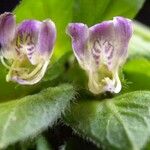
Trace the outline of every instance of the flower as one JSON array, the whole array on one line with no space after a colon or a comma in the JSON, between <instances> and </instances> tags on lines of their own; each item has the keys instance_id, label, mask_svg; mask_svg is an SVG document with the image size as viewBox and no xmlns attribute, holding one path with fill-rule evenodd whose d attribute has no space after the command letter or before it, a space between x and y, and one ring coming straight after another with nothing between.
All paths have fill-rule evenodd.
<instances>
[{"instance_id":1,"label":"flower","mask_svg":"<svg viewBox=\"0 0 150 150\"><path fill-rule=\"evenodd\" d=\"M72 45L74 53L80 65L86 72L89 78L88 86L90 91L95 94L99 94L108 91L112 93L119 93L121 89L121 83L118 75L119 71L119 69L123 64L127 58L127 54L128 44L132 34L132 27L131 20L123 18L124 17L114 17L113 20L107 21L105 21L99 24L97 24L89 28L88 27L88 26L82 23L70 23L67 28L67 33L72 39Z\"/></svg>"},{"instance_id":2,"label":"flower","mask_svg":"<svg viewBox=\"0 0 150 150\"><path fill-rule=\"evenodd\" d=\"M53 47L56 39L56 31L55 24L50 20L46 20L41 22L36 20L26 20L22 22L18 25L16 25L15 16L12 14L8 12L1 15L0 16L0 55L2 64L9 69L9 71L6 77L7 82L8 81L14 81L20 83L18 84L30 85L34 84L40 81L44 75L46 71L48 65L53 51Z\"/></svg>"}]
</instances>

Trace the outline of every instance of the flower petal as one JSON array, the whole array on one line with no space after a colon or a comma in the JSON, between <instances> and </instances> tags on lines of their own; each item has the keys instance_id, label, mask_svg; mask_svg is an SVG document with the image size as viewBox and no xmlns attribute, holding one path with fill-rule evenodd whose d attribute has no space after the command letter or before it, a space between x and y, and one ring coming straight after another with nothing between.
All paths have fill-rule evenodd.
<instances>
[{"instance_id":1,"label":"flower petal","mask_svg":"<svg viewBox=\"0 0 150 150\"><path fill-rule=\"evenodd\" d=\"M53 51L54 44L56 40L56 28L54 23L50 20L45 20L47 21L42 22L41 26L39 30L38 42L37 49L39 52L39 53L44 60L50 59L49 58L52 53L52 49Z\"/></svg>"},{"instance_id":2,"label":"flower petal","mask_svg":"<svg viewBox=\"0 0 150 150\"><path fill-rule=\"evenodd\" d=\"M6 67L10 70L9 71L6 77L7 82L8 81L14 81L20 83L18 84L30 85L34 84L40 81L44 75L50 60L50 55L52 54L52 50L56 39L56 30L55 26L53 22L48 20L42 22L35 20L26 20L21 23L16 27L15 26L15 20L14 23L14 36L10 36L13 39L9 40L9 35L10 33L7 35L6 28L9 32L9 27L11 30L12 21L13 17L10 13L4 13L6 14L0 16L0 27L4 30L0 30L0 47L2 52L1 61L5 67ZM11 58L8 52L9 51L13 54ZM7 59L9 63L5 62L4 56ZM12 17L9 18L9 16L12 16ZM15 56L14 54L15 51Z\"/></svg>"},{"instance_id":3,"label":"flower petal","mask_svg":"<svg viewBox=\"0 0 150 150\"><path fill-rule=\"evenodd\" d=\"M80 23L70 23L67 28L67 33L70 37L71 35L72 41L72 45L74 52L75 55L79 62L80 63L82 63L83 62L88 49L87 48L88 44L89 32L87 25Z\"/></svg>"},{"instance_id":4,"label":"flower petal","mask_svg":"<svg viewBox=\"0 0 150 150\"><path fill-rule=\"evenodd\" d=\"M49 61L45 61L44 64L42 63L37 66L29 75L25 75L22 73L17 72L19 73L16 72L16 71L10 73L12 74L8 74L6 78L7 81L14 81L20 84L25 85L32 85L38 83L43 77L46 71L47 67L49 63ZM33 75L30 75L31 74Z\"/></svg>"},{"instance_id":5,"label":"flower petal","mask_svg":"<svg viewBox=\"0 0 150 150\"><path fill-rule=\"evenodd\" d=\"M90 35L90 43L91 47L90 51L90 55L92 55L95 63L95 65L96 63L98 68L101 64L108 64L109 62L109 58L112 57L113 51L114 51L114 47L113 43L115 39L113 29L113 25L112 21L106 21L95 25L90 28L89 27Z\"/></svg>"},{"instance_id":6,"label":"flower petal","mask_svg":"<svg viewBox=\"0 0 150 150\"><path fill-rule=\"evenodd\" d=\"M13 14L7 12L1 15L0 16L0 46L1 52L0 50L1 59L5 59L3 58L10 59L14 59L16 55L15 48L15 46L13 46L13 41L15 37L16 25L15 16L14 18Z\"/></svg>"},{"instance_id":7,"label":"flower petal","mask_svg":"<svg viewBox=\"0 0 150 150\"><path fill-rule=\"evenodd\" d=\"M27 36L31 36L31 38L34 37L32 38L37 38L38 34L38 30L40 25L41 25L41 22L34 20L26 20L24 21L20 24L18 25L17 32L17 36L18 36L22 39L20 39L22 43L24 42L28 42L26 41L30 39L28 39L29 37Z\"/></svg>"},{"instance_id":8,"label":"flower petal","mask_svg":"<svg viewBox=\"0 0 150 150\"><path fill-rule=\"evenodd\" d=\"M18 53L21 55L23 54L27 56L29 60L32 64L37 64L37 61L35 55L37 55L36 47L38 40L39 29L41 24L41 22L34 20L26 20L20 24L17 29L16 41L16 45Z\"/></svg>"},{"instance_id":9,"label":"flower petal","mask_svg":"<svg viewBox=\"0 0 150 150\"><path fill-rule=\"evenodd\" d=\"M112 77L110 78L106 76L103 79L103 83L104 81L105 85L103 85L103 91L109 91L113 93L119 93L121 89L121 84L118 75L119 68L126 59L127 57L127 52L128 44L132 34L132 28L131 21L127 19L120 17L116 17L111 21L106 21L100 24L98 24L90 28L90 45L92 45L91 51L91 55L93 55L93 60L94 58L96 65L97 63L97 69L100 70L99 75L100 77L103 72L102 66L106 65L107 66L109 71L111 71ZM99 79L98 75L97 77L97 86L96 86L98 91ZM102 90L100 89L99 89L100 92Z\"/></svg>"},{"instance_id":10,"label":"flower petal","mask_svg":"<svg viewBox=\"0 0 150 150\"><path fill-rule=\"evenodd\" d=\"M128 43L130 39L132 34L132 30L131 21L122 17L116 17L111 21L105 21L99 24L97 24L89 28L86 25L82 24L75 23L68 26L68 33L72 38L72 43L74 52L81 66L86 72L88 74L89 80L89 84L88 82L89 89L92 93L97 94L107 91L108 91L112 93L116 93L120 92L121 88L121 83L118 75L119 69L119 68L127 58L127 53Z\"/></svg>"},{"instance_id":11,"label":"flower petal","mask_svg":"<svg viewBox=\"0 0 150 150\"><path fill-rule=\"evenodd\" d=\"M115 57L113 59L114 62L112 68L115 68L115 65L119 64L121 66L125 61L127 57L127 52L129 41L132 35L132 25L131 20L120 17L114 17L113 21L115 30L116 40L116 46Z\"/></svg>"},{"instance_id":12,"label":"flower petal","mask_svg":"<svg viewBox=\"0 0 150 150\"><path fill-rule=\"evenodd\" d=\"M107 21L96 25L90 28L90 42L93 46L91 50L91 52L94 58L96 63L100 65L101 62L107 64L110 70L117 68L126 60L127 54L127 49L128 43L132 34L132 29L131 24L129 20L121 17L116 17L112 20L114 21Z\"/></svg>"},{"instance_id":13,"label":"flower petal","mask_svg":"<svg viewBox=\"0 0 150 150\"><path fill-rule=\"evenodd\" d=\"M15 28L16 24L15 17L14 18L13 14L9 13L5 13L1 15L0 16L0 43L1 47L5 46L11 43L14 38L15 34Z\"/></svg>"}]
</instances>

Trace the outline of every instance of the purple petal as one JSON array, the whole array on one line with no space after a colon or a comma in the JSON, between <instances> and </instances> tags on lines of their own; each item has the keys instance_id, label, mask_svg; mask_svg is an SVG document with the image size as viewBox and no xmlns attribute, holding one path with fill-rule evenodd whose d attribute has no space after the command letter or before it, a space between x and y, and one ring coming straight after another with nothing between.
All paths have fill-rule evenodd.
<instances>
[{"instance_id":1,"label":"purple petal","mask_svg":"<svg viewBox=\"0 0 150 150\"><path fill-rule=\"evenodd\" d=\"M67 34L71 36L72 40L72 45L74 52L76 56L79 61L81 60L82 62L82 60L85 55L87 48L89 33L87 25L80 23L70 23L67 28Z\"/></svg>"},{"instance_id":2,"label":"purple petal","mask_svg":"<svg viewBox=\"0 0 150 150\"><path fill-rule=\"evenodd\" d=\"M41 23L41 22L34 20L27 20L23 22L18 26L17 30L16 41L16 46L18 50L18 51L20 54L24 53L28 58L32 64L36 64L37 63L36 61L35 54L37 53L36 48L36 47L38 40L39 30Z\"/></svg>"},{"instance_id":3,"label":"purple petal","mask_svg":"<svg viewBox=\"0 0 150 150\"><path fill-rule=\"evenodd\" d=\"M11 44L9 43L13 40L15 33L15 28L16 24L15 17L14 18L13 14L9 13L5 13L1 15L0 16L0 43L1 47L5 46Z\"/></svg>"},{"instance_id":4,"label":"purple petal","mask_svg":"<svg viewBox=\"0 0 150 150\"><path fill-rule=\"evenodd\" d=\"M29 60L33 65L38 64L41 59L45 59L43 60L49 59L49 57L52 52L53 47L56 39L56 29L54 23L51 21L46 20L48 21L41 22L34 20L27 20L20 24L17 30L17 36L16 45L21 53L25 53L27 56Z\"/></svg>"},{"instance_id":5,"label":"purple petal","mask_svg":"<svg viewBox=\"0 0 150 150\"><path fill-rule=\"evenodd\" d=\"M120 17L114 17L114 21L113 19L114 24L115 32L118 44L120 45L120 50L117 54L119 55L117 56L122 56L127 53L127 47L130 39L132 35L132 25L131 20ZM121 48L122 45L122 50Z\"/></svg>"},{"instance_id":6,"label":"purple petal","mask_svg":"<svg viewBox=\"0 0 150 150\"><path fill-rule=\"evenodd\" d=\"M105 60L105 62L111 70L112 68L116 68L119 66L123 63L127 56L127 48L129 40L132 34L132 30L130 21L127 19L121 17L117 17L112 20L114 21L107 21L100 24L98 24L90 28L90 44L92 45L91 54L91 56L92 54L96 64L100 65L100 63L105 63L101 61L104 60Z\"/></svg>"},{"instance_id":7,"label":"purple petal","mask_svg":"<svg viewBox=\"0 0 150 150\"><path fill-rule=\"evenodd\" d=\"M105 59L107 62L108 64L108 58L104 58L105 52L109 54L108 55L107 57L111 58L114 50L114 46L113 43L115 39L115 36L112 34L114 34L113 29L113 25L112 21L106 21L95 25L90 28L89 27L90 33L90 40L91 50L91 54L89 55L92 55L94 59L96 64L99 66L101 62L101 61Z\"/></svg>"},{"instance_id":8,"label":"purple petal","mask_svg":"<svg viewBox=\"0 0 150 150\"><path fill-rule=\"evenodd\" d=\"M113 32L113 22L111 21L105 21L99 24L97 24L89 28L90 32L90 38L91 40L100 39L104 37L105 38L109 40L111 37L109 36L112 36Z\"/></svg>"},{"instance_id":9,"label":"purple petal","mask_svg":"<svg viewBox=\"0 0 150 150\"><path fill-rule=\"evenodd\" d=\"M38 42L37 48L40 53L42 57L45 57L45 59L49 59L49 57L52 53L52 52L54 45L54 44L56 40L56 28L54 23L50 20L45 20L47 21L42 22L39 33Z\"/></svg>"},{"instance_id":10,"label":"purple petal","mask_svg":"<svg viewBox=\"0 0 150 150\"><path fill-rule=\"evenodd\" d=\"M36 44L38 36L39 31L39 27L41 23L39 21L33 20L27 20L23 22L18 26L17 31L17 37L20 39L17 39L21 41L19 41L20 43L21 44L29 44L27 45L32 44Z\"/></svg>"}]
</instances>

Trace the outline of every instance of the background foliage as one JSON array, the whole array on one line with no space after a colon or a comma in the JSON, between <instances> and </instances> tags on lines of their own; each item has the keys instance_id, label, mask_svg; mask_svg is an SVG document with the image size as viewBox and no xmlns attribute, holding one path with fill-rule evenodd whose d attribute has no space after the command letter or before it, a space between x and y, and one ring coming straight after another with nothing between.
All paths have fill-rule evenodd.
<instances>
[{"instance_id":1,"label":"background foliage","mask_svg":"<svg viewBox=\"0 0 150 150\"><path fill-rule=\"evenodd\" d=\"M20 4L14 11L18 23L26 19L33 19L44 20L49 17L56 23L58 36L53 57L51 63L45 76L40 83L33 86L23 86L12 83L5 83L5 76L7 71L4 67L0 66L1 69L0 80L0 148L15 149L33 149L44 150L56 148L61 145L61 149L119 149L123 150L131 149L135 150L142 149L149 149L150 131L150 112L149 114L150 106L150 52L149 48L150 32L148 28L135 22L134 25L134 33L129 46L129 58L122 70L121 77L123 85L123 89L121 93L117 95L103 94L105 95L95 96L88 92L87 87L87 78L84 71L80 69L73 55L70 40L65 33L67 24L71 22L83 22L90 26L105 20L111 19L115 16L123 16L132 19L142 7L144 0L70 0L22 0ZM51 128L53 124L60 124L60 121L67 125L65 132L66 137L62 138L61 134L64 128L56 125L55 129ZM62 143L56 144L61 138ZM67 134L71 130L71 137ZM84 142L89 141L95 144ZM72 136L72 134L76 134L76 136ZM72 133L72 128L74 132Z\"/></svg>"}]
</instances>

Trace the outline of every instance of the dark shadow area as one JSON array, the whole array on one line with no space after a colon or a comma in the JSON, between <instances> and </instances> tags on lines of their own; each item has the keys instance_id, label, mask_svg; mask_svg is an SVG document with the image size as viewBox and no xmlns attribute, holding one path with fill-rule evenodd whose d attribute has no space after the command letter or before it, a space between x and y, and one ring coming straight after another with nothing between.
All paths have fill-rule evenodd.
<instances>
[{"instance_id":1,"label":"dark shadow area","mask_svg":"<svg viewBox=\"0 0 150 150\"><path fill-rule=\"evenodd\" d=\"M9 12L13 10L18 3L19 5L19 1L21 0L0 0L0 14L5 12Z\"/></svg>"},{"instance_id":2,"label":"dark shadow area","mask_svg":"<svg viewBox=\"0 0 150 150\"><path fill-rule=\"evenodd\" d=\"M145 4L144 5L140 11L137 15L135 19L147 25L148 26L150 26L150 0L146 0Z\"/></svg>"}]
</instances>

